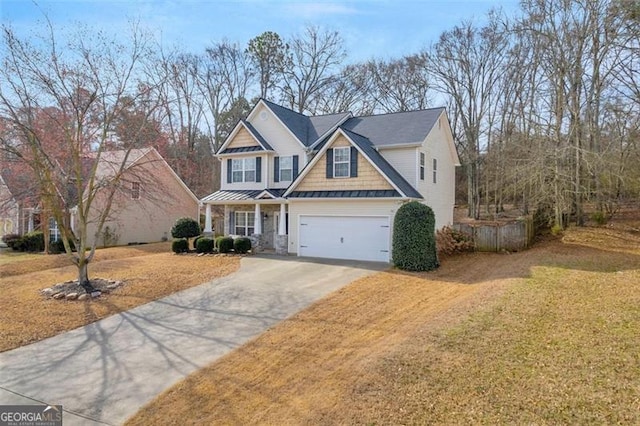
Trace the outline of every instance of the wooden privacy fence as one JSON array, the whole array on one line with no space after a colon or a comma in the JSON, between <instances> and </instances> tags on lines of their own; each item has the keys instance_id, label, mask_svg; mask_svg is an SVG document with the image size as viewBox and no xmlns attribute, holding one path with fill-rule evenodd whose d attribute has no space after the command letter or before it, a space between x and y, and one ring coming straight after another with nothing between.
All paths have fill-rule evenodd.
<instances>
[{"instance_id":1,"label":"wooden privacy fence","mask_svg":"<svg viewBox=\"0 0 640 426\"><path fill-rule=\"evenodd\" d=\"M508 221L500 221L490 222L482 221L466 223L454 223L453 228L472 237L477 251L489 252L512 251L518 251L526 249L532 244L534 237L534 231L533 220L531 216Z\"/></svg>"}]
</instances>

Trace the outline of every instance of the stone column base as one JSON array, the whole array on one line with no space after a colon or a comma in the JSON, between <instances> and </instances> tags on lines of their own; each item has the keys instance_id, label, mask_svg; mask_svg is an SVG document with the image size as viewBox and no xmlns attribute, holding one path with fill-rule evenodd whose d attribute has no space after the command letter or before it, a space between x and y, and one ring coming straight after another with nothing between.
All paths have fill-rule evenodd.
<instances>
[{"instance_id":1,"label":"stone column base","mask_svg":"<svg viewBox=\"0 0 640 426\"><path fill-rule=\"evenodd\" d=\"M251 240L252 248L252 253L258 253L263 251L263 239L262 234L253 234L248 238Z\"/></svg>"},{"instance_id":2,"label":"stone column base","mask_svg":"<svg viewBox=\"0 0 640 426\"><path fill-rule=\"evenodd\" d=\"M288 235L276 235L275 242L275 250L276 254L281 255L287 255L288 253Z\"/></svg>"}]
</instances>

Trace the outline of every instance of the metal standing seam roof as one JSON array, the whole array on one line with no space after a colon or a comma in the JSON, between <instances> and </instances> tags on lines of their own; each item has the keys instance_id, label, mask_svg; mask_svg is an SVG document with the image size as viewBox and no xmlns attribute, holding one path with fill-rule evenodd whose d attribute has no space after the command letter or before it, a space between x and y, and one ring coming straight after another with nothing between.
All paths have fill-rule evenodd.
<instances>
[{"instance_id":1,"label":"metal standing seam roof","mask_svg":"<svg viewBox=\"0 0 640 426\"><path fill-rule=\"evenodd\" d=\"M330 190L328 191L294 191L287 197L294 198L382 198L400 197L402 196L395 190Z\"/></svg>"},{"instance_id":2,"label":"metal standing seam roof","mask_svg":"<svg viewBox=\"0 0 640 426\"><path fill-rule=\"evenodd\" d=\"M285 191L285 189L270 189L248 190L219 190L201 199L200 202L219 201L238 201L255 200L257 196L266 191L276 198L280 198Z\"/></svg>"},{"instance_id":3,"label":"metal standing seam roof","mask_svg":"<svg viewBox=\"0 0 640 426\"><path fill-rule=\"evenodd\" d=\"M227 148L217 154L228 154L237 153L256 152L265 151L264 147L258 146L252 146L248 147L245 147Z\"/></svg>"}]
</instances>

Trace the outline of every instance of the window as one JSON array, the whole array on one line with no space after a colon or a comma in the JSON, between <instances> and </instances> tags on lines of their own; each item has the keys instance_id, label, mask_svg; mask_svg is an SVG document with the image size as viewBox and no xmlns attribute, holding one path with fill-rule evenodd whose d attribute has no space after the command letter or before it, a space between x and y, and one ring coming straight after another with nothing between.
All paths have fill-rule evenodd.
<instances>
[{"instance_id":1,"label":"window","mask_svg":"<svg viewBox=\"0 0 640 426\"><path fill-rule=\"evenodd\" d=\"M293 173L293 156L287 156L285 157L279 157L279 181L292 181Z\"/></svg>"},{"instance_id":2,"label":"window","mask_svg":"<svg viewBox=\"0 0 640 426\"><path fill-rule=\"evenodd\" d=\"M434 158L433 161L433 182L434 184L437 183L437 159Z\"/></svg>"},{"instance_id":3,"label":"window","mask_svg":"<svg viewBox=\"0 0 640 426\"><path fill-rule=\"evenodd\" d=\"M254 234L255 216L255 212L235 212L235 235L249 236Z\"/></svg>"},{"instance_id":4,"label":"window","mask_svg":"<svg viewBox=\"0 0 640 426\"><path fill-rule=\"evenodd\" d=\"M333 175L335 177L350 177L350 147L342 147L340 148L334 148L333 153L334 156L333 161L333 168L334 166Z\"/></svg>"},{"instance_id":5,"label":"window","mask_svg":"<svg viewBox=\"0 0 640 426\"><path fill-rule=\"evenodd\" d=\"M140 199L140 183L138 182L132 182L131 195L132 200L136 200Z\"/></svg>"},{"instance_id":6,"label":"window","mask_svg":"<svg viewBox=\"0 0 640 426\"><path fill-rule=\"evenodd\" d=\"M231 163L232 169L231 178L233 183L242 182L256 182L256 160L255 156L250 158L238 159L233 159Z\"/></svg>"},{"instance_id":7,"label":"window","mask_svg":"<svg viewBox=\"0 0 640 426\"><path fill-rule=\"evenodd\" d=\"M58 241L60 238L60 231L57 223L54 218L50 218L49 221L49 241L52 242Z\"/></svg>"},{"instance_id":8,"label":"window","mask_svg":"<svg viewBox=\"0 0 640 426\"><path fill-rule=\"evenodd\" d=\"M419 165L420 169L419 170L420 180L424 180L425 178L425 161L426 163L425 154L421 152L420 151L419 161Z\"/></svg>"}]
</instances>

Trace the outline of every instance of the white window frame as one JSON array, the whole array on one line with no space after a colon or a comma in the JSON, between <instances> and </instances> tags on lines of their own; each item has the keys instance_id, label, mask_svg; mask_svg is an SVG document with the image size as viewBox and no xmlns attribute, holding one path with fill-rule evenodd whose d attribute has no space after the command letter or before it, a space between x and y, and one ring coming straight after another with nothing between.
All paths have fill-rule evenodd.
<instances>
[{"instance_id":1,"label":"white window frame","mask_svg":"<svg viewBox=\"0 0 640 426\"><path fill-rule=\"evenodd\" d=\"M141 188L140 182L132 182L131 185L131 199L134 200L140 200Z\"/></svg>"},{"instance_id":2,"label":"white window frame","mask_svg":"<svg viewBox=\"0 0 640 426\"><path fill-rule=\"evenodd\" d=\"M232 169L231 172L232 179L231 180L232 183L256 182L256 157L250 157L248 158L232 159L231 164ZM253 176L251 180L249 177L251 172L253 172Z\"/></svg>"},{"instance_id":3,"label":"white window frame","mask_svg":"<svg viewBox=\"0 0 640 426\"><path fill-rule=\"evenodd\" d=\"M346 178L350 177L350 173L351 147L338 147L333 149L333 174L334 178ZM346 164L346 174L342 175L337 175L337 165L343 165ZM346 160L342 159L338 161L338 153L346 152ZM341 154L342 157L345 157L345 154Z\"/></svg>"},{"instance_id":4,"label":"white window frame","mask_svg":"<svg viewBox=\"0 0 640 426\"><path fill-rule=\"evenodd\" d=\"M426 154L422 152L419 152L419 176L420 180L424 181L425 180L426 168Z\"/></svg>"},{"instance_id":5,"label":"white window frame","mask_svg":"<svg viewBox=\"0 0 640 426\"><path fill-rule=\"evenodd\" d=\"M283 182L292 181L293 179L293 156L280 156L279 159L279 169L278 171L279 181ZM287 159L289 163L288 167L283 167L283 160ZM283 172L287 172L288 171L289 173L289 177L288 179L284 177L283 176Z\"/></svg>"},{"instance_id":6,"label":"white window frame","mask_svg":"<svg viewBox=\"0 0 640 426\"><path fill-rule=\"evenodd\" d=\"M435 158L433 158L433 184L436 184L437 182L437 159Z\"/></svg>"},{"instance_id":7,"label":"white window frame","mask_svg":"<svg viewBox=\"0 0 640 426\"><path fill-rule=\"evenodd\" d=\"M49 230L49 241L52 242L58 241L60 239L61 235L57 221L53 218L49 218L49 222L48 226Z\"/></svg>"},{"instance_id":8,"label":"white window frame","mask_svg":"<svg viewBox=\"0 0 640 426\"><path fill-rule=\"evenodd\" d=\"M234 234L236 235L251 236L255 231L255 212L251 211L235 211L234 214ZM244 224L239 225L239 217L243 217ZM237 232L240 228L244 232Z\"/></svg>"}]
</instances>

